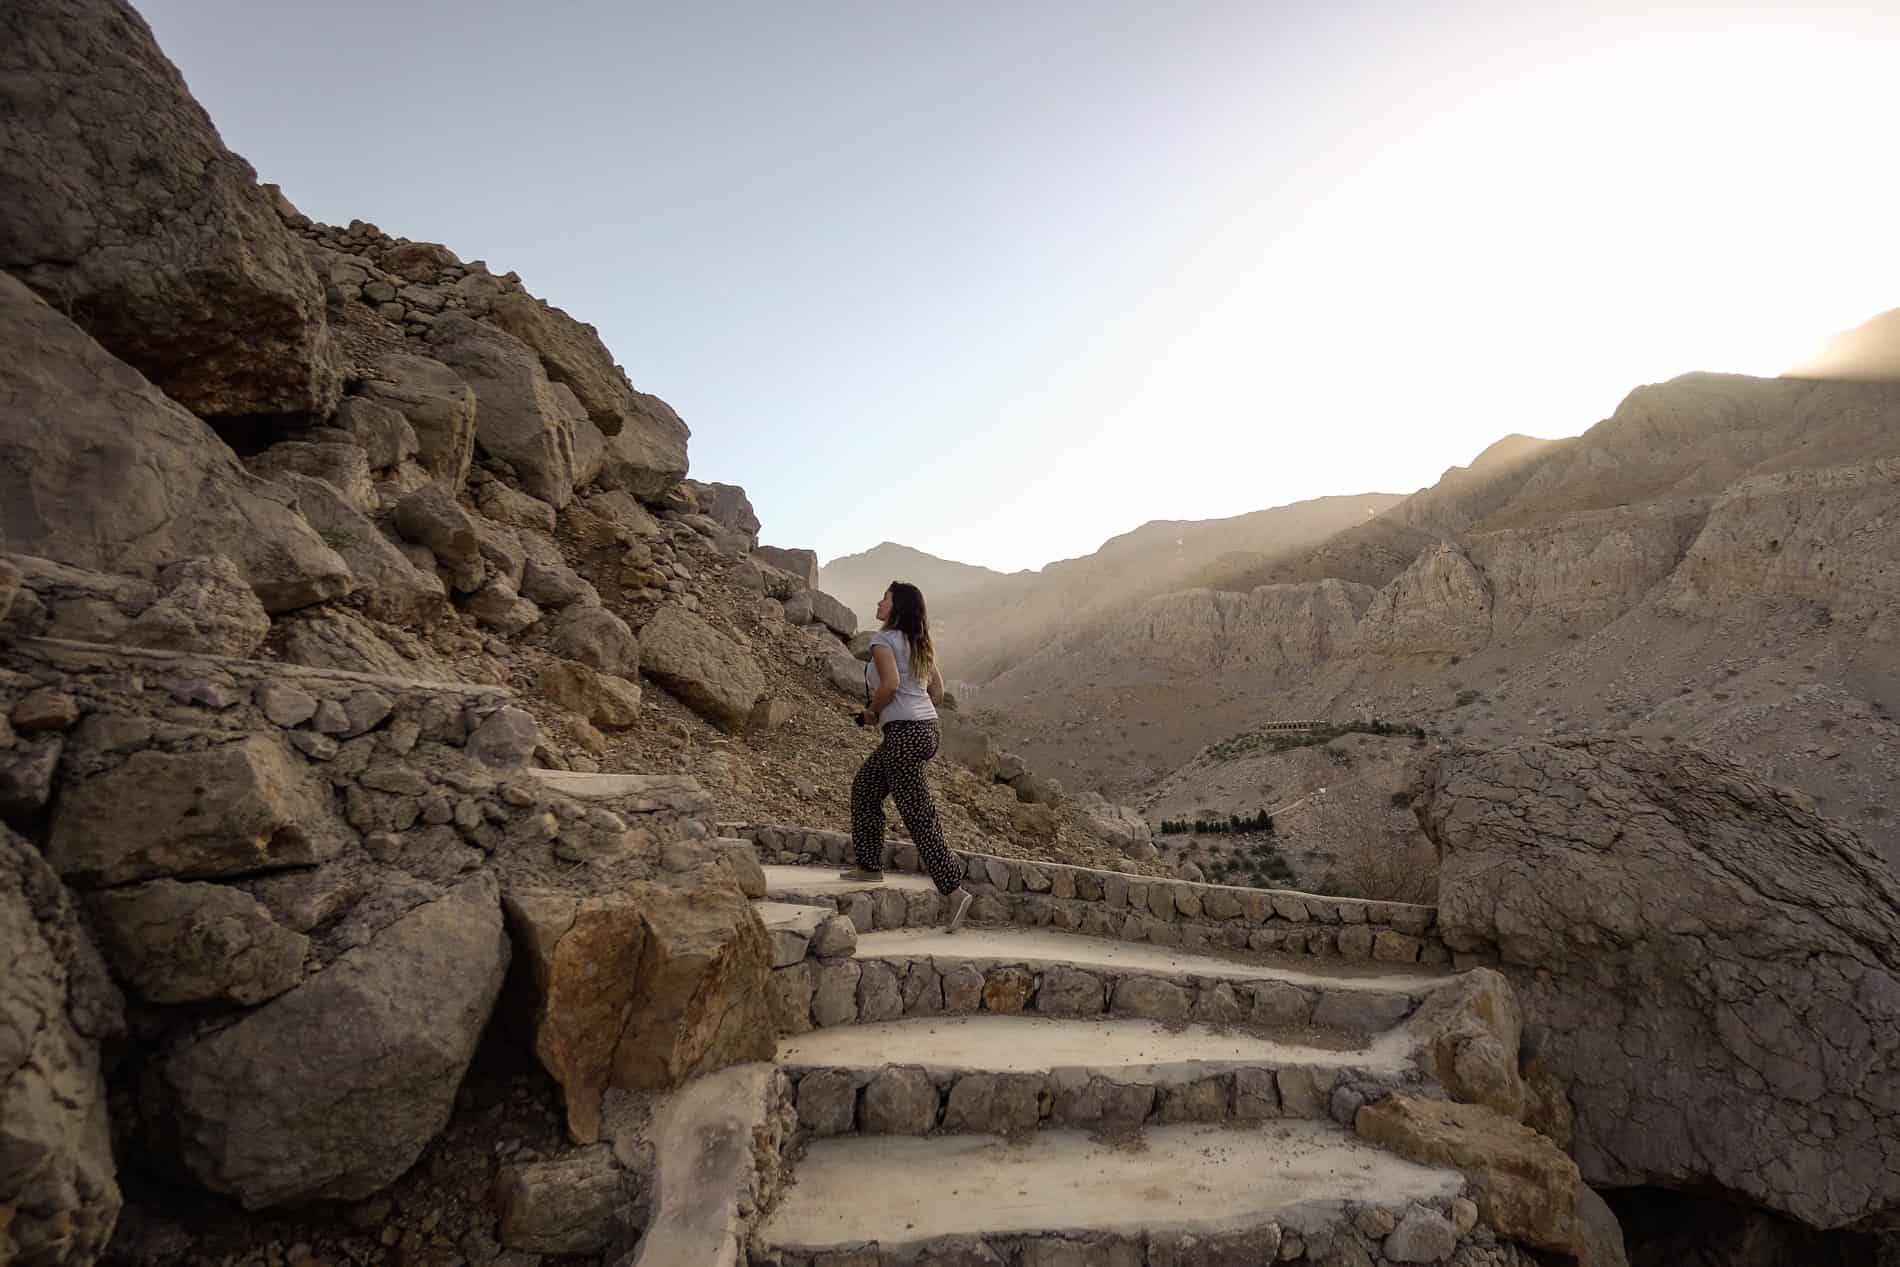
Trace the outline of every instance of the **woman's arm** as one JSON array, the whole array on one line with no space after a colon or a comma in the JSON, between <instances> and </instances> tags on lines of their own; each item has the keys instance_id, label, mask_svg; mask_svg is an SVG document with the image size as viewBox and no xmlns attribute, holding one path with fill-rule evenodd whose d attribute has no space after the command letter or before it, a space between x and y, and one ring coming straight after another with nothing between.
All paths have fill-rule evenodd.
<instances>
[{"instance_id":1,"label":"woman's arm","mask_svg":"<svg viewBox=\"0 0 1900 1267\"><path fill-rule=\"evenodd\" d=\"M899 684L899 675L894 654L890 647L879 644L872 648L873 661L879 676L879 684L868 706L868 710L874 717L880 715L885 707L889 705L897 692Z\"/></svg>"},{"instance_id":2,"label":"woman's arm","mask_svg":"<svg viewBox=\"0 0 1900 1267\"><path fill-rule=\"evenodd\" d=\"M944 683L939 669L933 664L931 678L927 688L928 693L934 705L942 705L944 692Z\"/></svg>"}]
</instances>

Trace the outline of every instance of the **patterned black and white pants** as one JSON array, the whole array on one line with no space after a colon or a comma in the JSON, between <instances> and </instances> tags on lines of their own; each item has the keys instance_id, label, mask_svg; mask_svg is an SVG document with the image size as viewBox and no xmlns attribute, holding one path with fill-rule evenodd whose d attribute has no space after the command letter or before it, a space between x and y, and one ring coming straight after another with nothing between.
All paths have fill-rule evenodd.
<instances>
[{"instance_id":1,"label":"patterned black and white pants","mask_svg":"<svg viewBox=\"0 0 1900 1267\"><path fill-rule=\"evenodd\" d=\"M882 870L885 825L884 799L890 796L937 889L944 895L954 892L963 878L962 861L947 847L923 766L937 754L940 738L938 724L932 721L893 721L883 727L883 742L864 762L853 780L851 805L853 845L858 866L871 871Z\"/></svg>"}]
</instances>

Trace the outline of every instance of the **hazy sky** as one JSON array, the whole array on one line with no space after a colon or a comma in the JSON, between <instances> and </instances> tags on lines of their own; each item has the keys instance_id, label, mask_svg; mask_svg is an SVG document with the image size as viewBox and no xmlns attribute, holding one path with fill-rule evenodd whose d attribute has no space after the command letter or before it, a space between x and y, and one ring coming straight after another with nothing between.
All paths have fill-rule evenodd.
<instances>
[{"instance_id":1,"label":"hazy sky","mask_svg":"<svg viewBox=\"0 0 1900 1267\"><path fill-rule=\"evenodd\" d=\"M1631 386L1696 368L1775 373L1825 335L1900 302L1900 165L1892 161L1900 92L1900 4L1496 3L792 3L648 5L618 0L327 0L144 0L140 7L231 145L316 219L360 219L521 274L530 290L596 326L639 387L669 400L693 428L692 474L746 486L772 543L815 547L827 559L887 540L1006 570L1076 555L1148 519L1219 517L1322 494L1416 489L1505 433L1575 434L1608 414Z\"/></svg>"}]
</instances>

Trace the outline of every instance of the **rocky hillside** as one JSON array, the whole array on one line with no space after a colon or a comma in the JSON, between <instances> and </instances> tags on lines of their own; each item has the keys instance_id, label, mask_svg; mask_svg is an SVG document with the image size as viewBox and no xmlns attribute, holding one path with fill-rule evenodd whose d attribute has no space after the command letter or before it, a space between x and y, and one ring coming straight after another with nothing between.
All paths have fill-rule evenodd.
<instances>
[{"instance_id":1,"label":"rocky hillside","mask_svg":"<svg viewBox=\"0 0 1900 1267\"><path fill-rule=\"evenodd\" d=\"M1612 417L1575 440L1504 445L1377 518L1246 576L1279 578L1241 593L1202 589L1152 598L1134 613L1023 661L984 685L985 716L1013 744L1072 783L1126 794L1186 762L1203 747L1273 718L1377 716L1442 732L1498 739L1586 729L1689 738L1756 760L1895 848L1889 801L1900 737L1887 717L1900 706L1900 669L1890 636L1900 588L1900 539L1891 530L1900 447L1900 391L1893 384L1691 375L1632 392Z\"/></svg>"}]
</instances>

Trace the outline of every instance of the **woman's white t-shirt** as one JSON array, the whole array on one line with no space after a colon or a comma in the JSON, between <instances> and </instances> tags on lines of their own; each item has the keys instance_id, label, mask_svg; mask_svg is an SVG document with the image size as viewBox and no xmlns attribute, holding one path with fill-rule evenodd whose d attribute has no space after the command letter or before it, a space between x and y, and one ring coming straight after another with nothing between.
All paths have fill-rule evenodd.
<instances>
[{"instance_id":1,"label":"woman's white t-shirt","mask_svg":"<svg viewBox=\"0 0 1900 1267\"><path fill-rule=\"evenodd\" d=\"M897 692L878 717L880 725L895 721L918 721L937 720L938 713L929 695L926 683L919 683L912 674L909 640L899 629L885 629L872 636L872 646L884 645L890 649L895 659L899 680ZM879 688L881 681L874 657L865 666L867 697Z\"/></svg>"}]
</instances>

